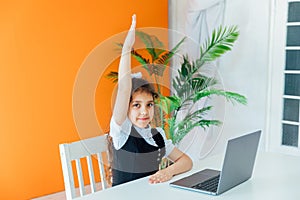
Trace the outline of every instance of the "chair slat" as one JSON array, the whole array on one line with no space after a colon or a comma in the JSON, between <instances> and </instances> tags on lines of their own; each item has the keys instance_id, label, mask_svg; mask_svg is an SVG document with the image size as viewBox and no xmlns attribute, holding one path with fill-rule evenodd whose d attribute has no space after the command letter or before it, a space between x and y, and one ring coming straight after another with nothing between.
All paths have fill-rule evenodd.
<instances>
[{"instance_id":1,"label":"chair slat","mask_svg":"<svg viewBox=\"0 0 300 200\"><path fill-rule=\"evenodd\" d=\"M75 186L73 173L71 160L69 160L70 155L69 154L68 148L69 144L60 144L59 146L61 158L62 164L63 173L65 186L66 194L66 198L68 199L72 199L76 197Z\"/></svg>"},{"instance_id":2,"label":"chair slat","mask_svg":"<svg viewBox=\"0 0 300 200\"><path fill-rule=\"evenodd\" d=\"M96 186L94 177L94 173L92 161L91 156L87 156L86 159L87 159L88 171L90 181L91 191L92 193L96 191Z\"/></svg>"},{"instance_id":3,"label":"chair slat","mask_svg":"<svg viewBox=\"0 0 300 200\"><path fill-rule=\"evenodd\" d=\"M101 153L97 153L98 163L100 174L101 180L101 184L103 189L106 189L107 185L106 187L105 175L104 166L103 162L102 155Z\"/></svg>"},{"instance_id":4,"label":"chair slat","mask_svg":"<svg viewBox=\"0 0 300 200\"><path fill-rule=\"evenodd\" d=\"M77 174L79 185L80 196L86 195L85 194L84 183L82 171L81 165L80 158L79 159L75 159L76 166L77 172Z\"/></svg>"}]
</instances>

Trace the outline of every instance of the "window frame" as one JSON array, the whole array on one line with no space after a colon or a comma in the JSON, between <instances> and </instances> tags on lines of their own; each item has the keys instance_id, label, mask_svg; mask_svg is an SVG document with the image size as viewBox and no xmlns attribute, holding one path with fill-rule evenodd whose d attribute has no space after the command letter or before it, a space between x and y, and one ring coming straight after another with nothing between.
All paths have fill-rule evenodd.
<instances>
[{"instance_id":1,"label":"window frame","mask_svg":"<svg viewBox=\"0 0 300 200\"><path fill-rule=\"evenodd\" d=\"M268 112L266 131L267 129L267 145L266 143L267 150L277 152L300 156L300 122L296 122L292 123L288 121L283 121L283 108L284 98L300 99L300 96L294 96L284 95L284 90L285 82L284 80L285 74L294 73L296 71L285 70L285 62L286 50L300 50L300 46L294 47L289 47L286 45L287 27L295 25L300 25L300 22L287 22L288 14L288 6L290 2L300 2L300 0L271 0L271 6L270 4L271 12L270 24L269 63L269 88L267 114ZM284 123L293 124L298 125L298 147L282 145L282 124ZM297 69L296 74L300 73Z\"/></svg>"}]
</instances>

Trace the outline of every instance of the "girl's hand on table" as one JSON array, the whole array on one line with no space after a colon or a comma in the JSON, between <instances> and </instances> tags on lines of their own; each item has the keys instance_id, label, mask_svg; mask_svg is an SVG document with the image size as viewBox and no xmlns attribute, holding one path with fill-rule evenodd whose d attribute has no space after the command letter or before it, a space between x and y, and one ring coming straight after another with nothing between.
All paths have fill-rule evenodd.
<instances>
[{"instance_id":1,"label":"girl's hand on table","mask_svg":"<svg viewBox=\"0 0 300 200\"><path fill-rule=\"evenodd\" d=\"M165 182L171 179L173 176L168 168L166 168L158 171L154 174L149 177L149 183L153 184L154 183L160 183Z\"/></svg>"}]
</instances>

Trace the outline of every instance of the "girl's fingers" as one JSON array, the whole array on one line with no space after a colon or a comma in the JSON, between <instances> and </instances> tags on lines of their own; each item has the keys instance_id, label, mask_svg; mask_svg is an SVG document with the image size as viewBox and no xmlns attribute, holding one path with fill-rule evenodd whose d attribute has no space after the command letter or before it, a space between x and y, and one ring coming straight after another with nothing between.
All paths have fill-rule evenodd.
<instances>
[{"instance_id":1,"label":"girl's fingers","mask_svg":"<svg viewBox=\"0 0 300 200\"><path fill-rule=\"evenodd\" d=\"M134 24L135 26L136 22L136 16L135 13L132 17L132 24Z\"/></svg>"},{"instance_id":2,"label":"girl's fingers","mask_svg":"<svg viewBox=\"0 0 300 200\"><path fill-rule=\"evenodd\" d=\"M152 183L159 183L167 181L171 179L173 177L171 176L170 175L170 174L166 172L158 171L158 172L154 174L151 177L150 175L149 182Z\"/></svg>"},{"instance_id":3,"label":"girl's fingers","mask_svg":"<svg viewBox=\"0 0 300 200\"><path fill-rule=\"evenodd\" d=\"M132 23L130 29L132 29L130 30L135 29L136 25L136 16L135 13L132 17Z\"/></svg>"}]
</instances>

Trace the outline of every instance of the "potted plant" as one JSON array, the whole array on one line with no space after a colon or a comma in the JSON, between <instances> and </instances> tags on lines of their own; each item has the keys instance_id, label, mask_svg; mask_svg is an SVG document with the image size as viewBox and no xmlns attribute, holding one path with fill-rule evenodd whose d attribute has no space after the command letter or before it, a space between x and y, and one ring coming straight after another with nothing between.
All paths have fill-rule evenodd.
<instances>
[{"instance_id":1,"label":"potted plant","mask_svg":"<svg viewBox=\"0 0 300 200\"><path fill-rule=\"evenodd\" d=\"M234 25L233 27L225 28L220 27L213 31L211 38L206 41L207 42L200 47L200 55L198 59L194 61L190 61L187 56L183 56L183 60L181 66L176 76L172 78L173 95L169 96L160 96L160 103L158 104L161 108L166 116L165 119L169 129L168 131L169 137L173 142L174 144L178 144L193 128L198 127L206 128L213 125L220 125L222 121L210 119L206 119L206 114L214 107L202 105L204 106L195 110L192 109L193 105L206 98L216 95L225 97L229 101L233 103L237 102L243 104L247 104L247 99L242 95L221 89L215 87L218 82L215 78L206 76L201 73L201 68L208 62L214 61L228 51L230 51L239 34L236 27ZM185 110L184 114L179 121L178 118L178 113L183 110Z\"/></svg>"}]
</instances>

